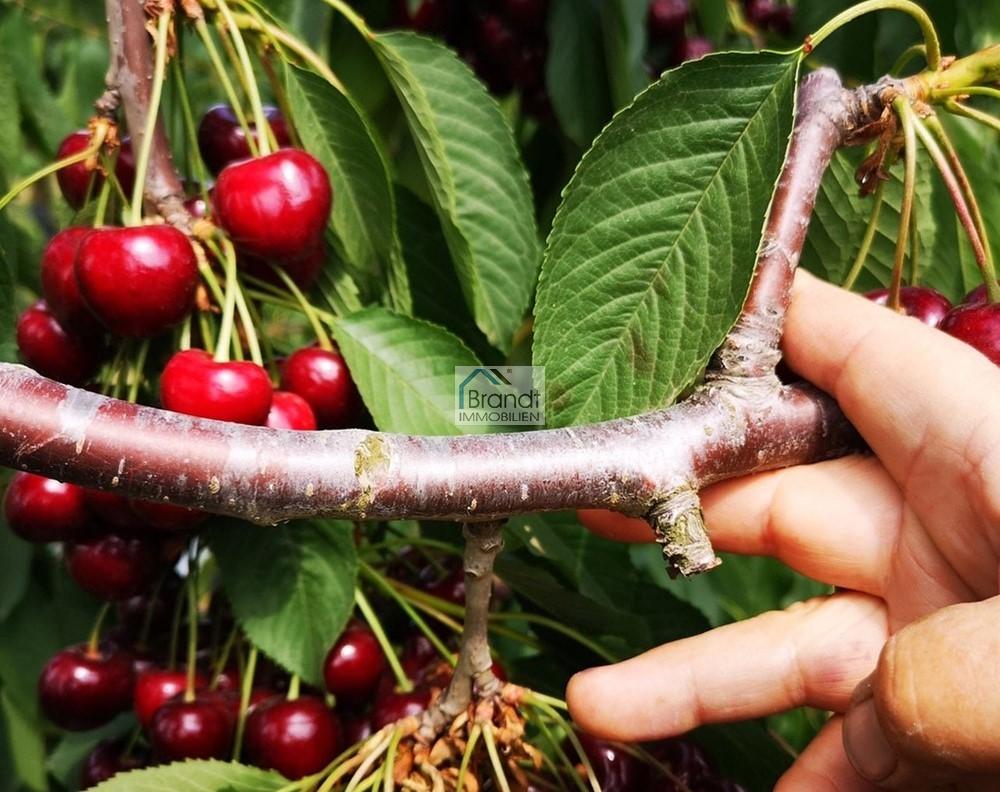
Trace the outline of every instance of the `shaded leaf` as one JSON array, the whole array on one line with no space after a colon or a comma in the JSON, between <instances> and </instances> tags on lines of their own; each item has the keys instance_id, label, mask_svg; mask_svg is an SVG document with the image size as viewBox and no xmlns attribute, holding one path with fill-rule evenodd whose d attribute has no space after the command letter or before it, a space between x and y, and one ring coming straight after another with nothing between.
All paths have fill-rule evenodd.
<instances>
[{"instance_id":1,"label":"shaded leaf","mask_svg":"<svg viewBox=\"0 0 1000 792\"><path fill-rule=\"evenodd\" d=\"M210 760L189 761L134 771L118 775L94 788L94 792L163 792L168 789L177 792L273 792L287 786L289 782L278 774L235 763Z\"/></svg>"}]
</instances>

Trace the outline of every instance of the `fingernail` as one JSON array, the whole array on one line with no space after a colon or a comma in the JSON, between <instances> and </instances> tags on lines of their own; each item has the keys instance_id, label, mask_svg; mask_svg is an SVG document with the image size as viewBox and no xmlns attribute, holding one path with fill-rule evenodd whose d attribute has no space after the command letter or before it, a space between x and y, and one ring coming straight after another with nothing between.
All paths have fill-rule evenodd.
<instances>
[{"instance_id":1,"label":"fingernail","mask_svg":"<svg viewBox=\"0 0 1000 792\"><path fill-rule=\"evenodd\" d=\"M894 751L886 739L878 719L873 698L869 698L849 711L846 717L844 727L844 742L846 751L852 764L859 774L873 782L878 782L887 778L895 771L898 760Z\"/></svg>"}]
</instances>

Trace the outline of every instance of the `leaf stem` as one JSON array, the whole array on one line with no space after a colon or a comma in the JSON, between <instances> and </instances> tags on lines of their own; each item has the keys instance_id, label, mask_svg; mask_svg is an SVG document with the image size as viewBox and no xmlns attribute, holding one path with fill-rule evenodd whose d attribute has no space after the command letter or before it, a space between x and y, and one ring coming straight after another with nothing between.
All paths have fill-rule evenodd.
<instances>
[{"instance_id":1,"label":"leaf stem","mask_svg":"<svg viewBox=\"0 0 1000 792\"><path fill-rule=\"evenodd\" d=\"M843 288L850 290L854 287L856 281L863 269L874 239L884 199L884 182L880 181L875 190L869 219L858 252L852 265L842 284Z\"/></svg>"},{"instance_id":2,"label":"leaf stem","mask_svg":"<svg viewBox=\"0 0 1000 792\"><path fill-rule=\"evenodd\" d=\"M397 681L397 685L404 693L413 691L413 685L402 666L386 634L378 617L360 586L355 586L355 601L365 620L377 639Z\"/></svg>"},{"instance_id":3,"label":"leaf stem","mask_svg":"<svg viewBox=\"0 0 1000 792\"><path fill-rule=\"evenodd\" d=\"M889 307L898 312L901 311L900 292L911 221L916 179L916 140L914 115L907 98L900 96L892 102L901 122L904 138L904 184L900 215L899 229L897 235L891 283L888 302Z\"/></svg>"},{"instance_id":4,"label":"leaf stem","mask_svg":"<svg viewBox=\"0 0 1000 792\"><path fill-rule=\"evenodd\" d=\"M158 18L155 40L155 58L151 92L140 149L137 156L129 220L130 225L140 225L142 217L143 198L150 157L152 151L165 74L168 37L172 14L171 6L167 5Z\"/></svg>"}]
</instances>

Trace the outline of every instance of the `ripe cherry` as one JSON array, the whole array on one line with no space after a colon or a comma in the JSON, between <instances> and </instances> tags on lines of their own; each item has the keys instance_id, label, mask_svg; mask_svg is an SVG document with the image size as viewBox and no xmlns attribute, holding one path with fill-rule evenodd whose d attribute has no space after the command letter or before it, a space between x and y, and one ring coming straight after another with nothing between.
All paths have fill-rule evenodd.
<instances>
[{"instance_id":1,"label":"ripe cherry","mask_svg":"<svg viewBox=\"0 0 1000 792\"><path fill-rule=\"evenodd\" d=\"M639 760L618 746L584 733L578 733L578 738L603 792L626 792L641 788L640 784L645 775L645 768Z\"/></svg>"},{"instance_id":2,"label":"ripe cherry","mask_svg":"<svg viewBox=\"0 0 1000 792\"><path fill-rule=\"evenodd\" d=\"M95 786L111 778L117 774L126 772L143 767L140 758L125 754L125 744L121 741L112 741L106 740L100 742L86 758L81 768L80 781L80 789L84 790Z\"/></svg>"},{"instance_id":3,"label":"ripe cherry","mask_svg":"<svg viewBox=\"0 0 1000 792\"><path fill-rule=\"evenodd\" d=\"M233 162L249 158L251 154L246 133L230 105L218 104L209 108L200 121L197 133L198 144L203 160L213 174L217 174L227 165ZM291 142L286 122L280 111L274 106L263 106L264 114L279 146L284 147L289 146ZM255 125L251 123L250 128L254 135L255 140L260 141Z\"/></svg>"},{"instance_id":4,"label":"ripe cherry","mask_svg":"<svg viewBox=\"0 0 1000 792\"><path fill-rule=\"evenodd\" d=\"M179 698L162 705L155 713L148 729L149 737L155 755L164 762L180 761L186 759L219 759L228 758L234 737L235 723L232 713L221 701L213 697L200 697L189 702Z\"/></svg>"},{"instance_id":5,"label":"ripe cherry","mask_svg":"<svg viewBox=\"0 0 1000 792\"><path fill-rule=\"evenodd\" d=\"M686 24L690 15L690 9L688 0L653 0L649 6L647 18L647 28L650 38L654 41L665 41L683 33Z\"/></svg>"},{"instance_id":6,"label":"ripe cherry","mask_svg":"<svg viewBox=\"0 0 1000 792\"><path fill-rule=\"evenodd\" d=\"M137 675L133 698L133 707L139 724L144 728L149 728L156 713L161 707L185 691L187 682L186 670L172 670L154 668ZM199 690L207 686L207 679L200 672L195 679L195 689Z\"/></svg>"},{"instance_id":7,"label":"ripe cherry","mask_svg":"<svg viewBox=\"0 0 1000 792\"><path fill-rule=\"evenodd\" d=\"M85 162L79 162L57 171L56 178L63 196L73 209L78 209L83 206L88 196L95 197L102 185L105 177L97 170L89 170ZM126 195L130 195L133 188L135 175L135 163L130 141L126 137L120 145L115 167L115 174ZM90 145L90 133L86 130L76 130L63 139L57 151L57 159L61 159L81 152Z\"/></svg>"},{"instance_id":8,"label":"ripe cherry","mask_svg":"<svg viewBox=\"0 0 1000 792\"><path fill-rule=\"evenodd\" d=\"M273 393L271 406L265 424L269 428L305 431L315 430L317 426L316 417L311 407L303 398L292 392L278 390Z\"/></svg>"},{"instance_id":9,"label":"ripe cherry","mask_svg":"<svg viewBox=\"0 0 1000 792\"><path fill-rule=\"evenodd\" d=\"M67 228L53 236L43 252L40 267L40 275L42 290L49 309L63 327L84 335L96 335L103 329L86 305L80 292L75 273L75 262L80 243L92 228L76 226Z\"/></svg>"},{"instance_id":10,"label":"ripe cherry","mask_svg":"<svg viewBox=\"0 0 1000 792\"><path fill-rule=\"evenodd\" d=\"M71 577L82 588L100 599L107 601L123 600L145 591L151 587L158 563L155 545L147 541L111 534L92 540L68 544L66 548L66 564Z\"/></svg>"},{"instance_id":11,"label":"ripe cherry","mask_svg":"<svg viewBox=\"0 0 1000 792\"><path fill-rule=\"evenodd\" d=\"M315 414L319 426L324 429L349 427L359 419L361 400L342 355L336 352L324 350L317 347L306 347L298 350L288 357L282 368L281 384L283 389L297 394L308 402Z\"/></svg>"},{"instance_id":12,"label":"ripe cherry","mask_svg":"<svg viewBox=\"0 0 1000 792\"><path fill-rule=\"evenodd\" d=\"M981 284L968 293L962 300L962 304L974 304L989 302L987 289L985 284Z\"/></svg>"},{"instance_id":13,"label":"ripe cherry","mask_svg":"<svg viewBox=\"0 0 1000 792\"><path fill-rule=\"evenodd\" d=\"M132 500L129 505L143 524L155 530L167 533L192 530L204 521L208 515L200 511L157 501Z\"/></svg>"},{"instance_id":14,"label":"ripe cherry","mask_svg":"<svg viewBox=\"0 0 1000 792\"><path fill-rule=\"evenodd\" d=\"M103 359L104 345L99 336L83 336L66 330L51 312L44 300L39 300L23 312L17 320L16 331L17 346L25 363L43 375L67 384L78 385L85 383L95 374Z\"/></svg>"},{"instance_id":15,"label":"ripe cherry","mask_svg":"<svg viewBox=\"0 0 1000 792\"><path fill-rule=\"evenodd\" d=\"M464 569L460 567L451 572L442 579L432 584L426 588L427 593L457 605L464 605L465 599L465 576Z\"/></svg>"},{"instance_id":16,"label":"ripe cherry","mask_svg":"<svg viewBox=\"0 0 1000 792\"><path fill-rule=\"evenodd\" d=\"M714 52L714 46L711 41L703 37L697 36L694 36L681 39L672 50L671 57L672 62L676 65L689 61L696 60Z\"/></svg>"},{"instance_id":17,"label":"ripe cherry","mask_svg":"<svg viewBox=\"0 0 1000 792\"><path fill-rule=\"evenodd\" d=\"M995 364L1000 365L1000 303L983 303L960 305L947 314L938 327L945 332L963 341L981 352Z\"/></svg>"},{"instance_id":18,"label":"ripe cherry","mask_svg":"<svg viewBox=\"0 0 1000 792\"><path fill-rule=\"evenodd\" d=\"M934 327L938 326L943 318L953 308L951 302L941 293L927 287L908 286L900 288L900 305L906 315L913 317L930 326ZM879 289L867 293L865 297L880 305L888 305L889 289Z\"/></svg>"},{"instance_id":19,"label":"ripe cherry","mask_svg":"<svg viewBox=\"0 0 1000 792\"><path fill-rule=\"evenodd\" d=\"M287 778L295 780L319 771L332 761L340 748L342 740L340 723L334 714L321 699L310 696L301 696L291 701L278 695L258 705L247 718L245 741L248 756L253 764L263 768L276 770Z\"/></svg>"},{"instance_id":20,"label":"ripe cherry","mask_svg":"<svg viewBox=\"0 0 1000 792\"><path fill-rule=\"evenodd\" d=\"M362 714L350 714L341 717L341 721L343 733L343 745L350 746L356 745L369 738L374 732L371 720L369 716Z\"/></svg>"},{"instance_id":21,"label":"ripe cherry","mask_svg":"<svg viewBox=\"0 0 1000 792\"><path fill-rule=\"evenodd\" d=\"M368 698L373 694L378 683L387 666L386 659L379 643L373 632L365 625L356 621L348 627L330 650L325 659L323 670L327 690L339 699L343 698L349 701L360 701Z\"/></svg>"},{"instance_id":22,"label":"ripe cherry","mask_svg":"<svg viewBox=\"0 0 1000 792\"><path fill-rule=\"evenodd\" d=\"M84 489L84 495L87 507L93 518L94 522L104 531L123 535L132 535L141 533L143 529L143 521L132 507L129 499L114 492L94 489Z\"/></svg>"},{"instance_id":23,"label":"ripe cherry","mask_svg":"<svg viewBox=\"0 0 1000 792\"><path fill-rule=\"evenodd\" d=\"M665 765L676 779L691 788L699 788L712 774L711 768L702 749L690 740L682 738L673 738L654 743L648 749L652 756ZM650 774L652 778L657 778L661 775L652 770Z\"/></svg>"},{"instance_id":24,"label":"ripe cherry","mask_svg":"<svg viewBox=\"0 0 1000 792\"><path fill-rule=\"evenodd\" d=\"M479 51L496 64L504 64L508 61L518 44L513 32L502 18L496 14L486 13L479 17L476 23L476 38Z\"/></svg>"},{"instance_id":25,"label":"ripe cherry","mask_svg":"<svg viewBox=\"0 0 1000 792\"><path fill-rule=\"evenodd\" d=\"M268 416L272 399L272 389L268 373L259 365L246 361L217 362L204 350L190 349L177 352L167 364L161 378L160 389L162 405L168 410L211 419L256 425L264 424Z\"/></svg>"},{"instance_id":26,"label":"ripe cherry","mask_svg":"<svg viewBox=\"0 0 1000 792\"><path fill-rule=\"evenodd\" d=\"M151 225L138 227L95 229L82 240L77 257L75 270L81 293L89 308L106 327L116 335L146 337L156 335L184 319L193 309L199 274L195 253L186 235L169 225Z\"/></svg>"},{"instance_id":27,"label":"ripe cherry","mask_svg":"<svg viewBox=\"0 0 1000 792\"><path fill-rule=\"evenodd\" d=\"M4 510L7 524L15 534L26 540L39 543L76 540L86 535L88 519L83 488L26 472L18 472L12 477L4 499Z\"/></svg>"},{"instance_id":28,"label":"ripe cherry","mask_svg":"<svg viewBox=\"0 0 1000 792\"><path fill-rule=\"evenodd\" d=\"M426 636L420 632L411 636L405 641L401 658L402 667L410 679L417 679L423 670L429 665L439 659L438 651Z\"/></svg>"},{"instance_id":29,"label":"ripe cherry","mask_svg":"<svg viewBox=\"0 0 1000 792\"><path fill-rule=\"evenodd\" d=\"M548 0L501 0L500 6L503 17L513 25L526 32L536 31L544 27L547 18L549 6Z\"/></svg>"},{"instance_id":30,"label":"ripe cherry","mask_svg":"<svg viewBox=\"0 0 1000 792\"><path fill-rule=\"evenodd\" d=\"M748 0L745 4L745 11L747 20L752 24L760 28L768 27L776 8L774 0Z\"/></svg>"},{"instance_id":31,"label":"ripe cherry","mask_svg":"<svg viewBox=\"0 0 1000 792\"><path fill-rule=\"evenodd\" d=\"M449 19L451 8L451 0L394 0L393 4L394 12L394 24L401 27L405 27L423 33L432 33L439 32L444 29Z\"/></svg>"},{"instance_id":32,"label":"ripe cherry","mask_svg":"<svg viewBox=\"0 0 1000 792\"><path fill-rule=\"evenodd\" d=\"M83 644L60 651L50 659L41 672L38 686L40 705L47 718L62 728L75 731L92 729L107 723L120 713L129 710L134 679L131 657L126 652L91 649Z\"/></svg>"},{"instance_id":33,"label":"ripe cherry","mask_svg":"<svg viewBox=\"0 0 1000 792\"><path fill-rule=\"evenodd\" d=\"M322 165L307 152L294 149L284 149L266 156L230 164L219 174L214 193L214 210L218 221L242 251L266 259L296 258L313 249L320 242L330 215L333 195L328 176Z\"/></svg>"},{"instance_id":34,"label":"ripe cherry","mask_svg":"<svg viewBox=\"0 0 1000 792\"><path fill-rule=\"evenodd\" d=\"M408 693L394 691L376 700L371 717L372 727L377 731L385 726L407 717L418 715L425 711L430 702L430 691L426 688L418 688Z\"/></svg>"},{"instance_id":35,"label":"ripe cherry","mask_svg":"<svg viewBox=\"0 0 1000 792\"><path fill-rule=\"evenodd\" d=\"M795 6L784 5L776 8L771 16L769 20L769 27L776 33L781 36L788 37L793 33L795 17Z\"/></svg>"}]
</instances>

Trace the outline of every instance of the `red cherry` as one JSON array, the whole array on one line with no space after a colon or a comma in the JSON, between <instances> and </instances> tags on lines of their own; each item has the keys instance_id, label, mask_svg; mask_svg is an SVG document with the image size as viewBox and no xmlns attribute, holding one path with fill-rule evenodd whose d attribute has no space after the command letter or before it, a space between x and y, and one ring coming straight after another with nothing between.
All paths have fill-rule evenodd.
<instances>
[{"instance_id":1,"label":"red cherry","mask_svg":"<svg viewBox=\"0 0 1000 792\"><path fill-rule=\"evenodd\" d=\"M88 170L85 162L79 162L59 170L56 175L57 181L65 199L75 210L83 206L89 194L91 198L95 196L103 184L104 176L98 171ZM126 195L130 195L134 185L135 171L134 157L129 139L124 137L120 145L115 167L115 173ZM90 132L86 130L79 130L69 134L61 143L57 151L57 159L62 159L82 151L90 145Z\"/></svg>"},{"instance_id":2,"label":"red cherry","mask_svg":"<svg viewBox=\"0 0 1000 792\"><path fill-rule=\"evenodd\" d=\"M338 697L351 701L358 701L369 698L374 692L380 678L387 667L386 659L379 643L373 632L366 626L360 623L356 623L349 626L330 650L325 659L323 669L325 683L328 691Z\"/></svg>"},{"instance_id":3,"label":"red cherry","mask_svg":"<svg viewBox=\"0 0 1000 792\"><path fill-rule=\"evenodd\" d=\"M714 46L711 41L703 37L696 36L681 39L676 45L673 50L671 59L675 66L685 62L699 59L715 51Z\"/></svg>"},{"instance_id":4,"label":"red cherry","mask_svg":"<svg viewBox=\"0 0 1000 792\"><path fill-rule=\"evenodd\" d=\"M356 745L369 738L374 732L371 720L367 715L354 714L341 718L343 733L343 741L345 746L351 746Z\"/></svg>"},{"instance_id":5,"label":"red cherry","mask_svg":"<svg viewBox=\"0 0 1000 792\"><path fill-rule=\"evenodd\" d=\"M770 28L776 33L781 36L787 37L791 35L794 29L795 13L795 7L786 5L775 9L768 22Z\"/></svg>"},{"instance_id":6,"label":"red cherry","mask_svg":"<svg viewBox=\"0 0 1000 792\"><path fill-rule=\"evenodd\" d=\"M252 255L267 259L296 258L316 247L321 239L330 215L333 195L328 176L321 164L307 152L294 149L285 149L266 156L231 164L220 173L215 187L214 210L219 223L241 249Z\"/></svg>"},{"instance_id":7,"label":"red cherry","mask_svg":"<svg viewBox=\"0 0 1000 792\"><path fill-rule=\"evenodd\" d=\"M90 489L84 489L84 495L87 507L98 527L105 532L127 535L141 534L143 530L143 522L133 509L129 499L114 492Z\"/></svg>"},{"instance_id":8,"label":"red cherry","mask_svg":"<svg viewBox=\"0 0 1000 792\"><path fill-rule=\"evenodd\" d=\"M409 637L404 644L401 660L402 667L410 679L417 679L423 670L430 664L438 661L440 657L437 650L427 637L420 632Z\"/></svg>"},{"instance_id":9,"label":"red cherry","mask_svg":"<svg viewBox=\"0 0 1000 792\"><path fill-rule=\"evenodd\" d=\"M141 768L143 764L139 758L125 754L125 745L123 741L114 741L106 740L100 742L86 758L81 768L80 783L80 789L84 790L96 786L118 774Z\"/></svg>"},{"instance_id":10,"label":"red cherry","mask_svg":"<svg viewBox=\"0 0 1000 792\"><path fill-rule=\"evenodd\" d=\"M139 724L144 728L149 728L157 711L164 705L185 691L187 682L187 671L181 670L152 669L139 674L136 679L133 698L133 707ZM198 691L207 686L207 680L200 672L195 679L195 686Z\"/></svg>"},{"instance_id":11,"label":"red cherry","mask_svg":"<svg viewBox=\"0 0 1000 792\"><path fill-rule=\"evenodd\" d=\"M962 300L962 304L974 304L989 302L989 297L986 286L985 284L981 284L968 293Z\"/></svg>"},{"instance_id":12,"label":"red cherry","mask_svg":"<svg viewBox=\"0 0 1000 792\"><path fill-rule=\"evenodd\" d=\"M464 569L458 568L439 581L426 588L427 593L457 605L464 605L465 599L465 576Z\"/></svg>"},{"instance_id":13,"label":"red cherry","mask_svg":"<svg viewBox=\"0 0 1000 792\"><path fill-rule=\"evenodd\" d=\"M116 625L126 643L132 643L137 641L148 622L149 629L153 635L168 634L177 599L180 592L180 578L173 573L161 584L154 597L150 594L138 594L118 602L116 608ZM136 663L137 677L140 670L153 670L154 664L147 662L140 663L137 656Z\"/></svg>"},{"instance_id":14,"label":"red cherry","mask_svg":"<svg viewBox=\"0 0 1000 792\"><path fill-rule=\"evenodd\" d=\"M905 314L918 319L929 326L936 327L952 307L951 303L942 293L927 287L908 286L900 288L900 304ZM866 297L877 304L884 306L888 304L889 289L879 289L866 293Z\"/></svg>"},{"instance_id":15,"label":"red cherry","mask_svg":"<svg viewBox=\"0 0 1000 792\"><path fill-rule=\"evenodd\" d=\"M504 64L509 60L518 43L513 33L502 18L496 14L486 13L478 18L476 24L476 38L479 52L495 63Z\"/></svg>"},{"instance_id":16,"label":"red cherry","mask_svg":"<svg viewBox=\"0 0 1000 792\"><path fill-rule=\"evenodd\" d=\"M158 560L155 545L147 541L112 534L93 540L68 544L66 548L66 561L69 574L80 587L102 600L113 601L126 599L149 589L153 582Z\"/></svg>"},{"instance_id":17,"label":"red cherry","mask_svg":"<svg viewBox=\"0 0 1000 792\"><path fill-rule=\"evenodd\" d=\"M451 0L394 0L393 4L394 12L394 24L401 27L405 27L423 33L433 33L443 31L448 21L451 10Z\"/></svg>"},{"instance_id":18,"label":"red cherry","mask_svg":"<svg viewBox=\"0 0 1000 792\"><path fill-rule=\"evenodd\" d=\"M767 27L776 9L774 0L748 0L745 4L745 11L747 20L752 24L758 27Z\"/></svg>"},{"instance_id":19,"label":"red cherry","mask_svg":"<svg viewBox=\"0 0 1000 792\"><path fill-rule=\"evenodd\" d=\"M245 131L239 122L232 108L225 104L218 104L209 108L200 121L197 133L198 144L203 160L213 174L217 174L227 165L233 162L249 158L251 154ZM264 114L279 146L284 148L292 144L284 117L276 107L264 106ZM250 128L259 143L259 136L256 132L256 126L251 123Z\"/></svg>"},{"instance_id":20,"label":"red cherry","mask_svg":"<svg viewBox=\"0 0 1000 792\"><path fill-rule=\"evenodd\" d=\"M207 518L207 514L197 510L174 505L170 503L139 500L131 500L130 506L142 523L158 531L168 532L177 532L193 530Z\"/></svg>"},{"instance_id":21,"label":"red cherry","mask_svg":"<svg viewBox=\"0 0 1000 792\"><path fill-rule=\"evenodd\" d=\"M84 644L60 651L50 659L41 672L38 685L39 699L42 710L48 719L62 728L75 731L91 729L103 725L130 708L134 678L131 657L125 652L96 650L92 652Z\"/></svg>"},{"instance_id":22,"label":"red cherry","mask_svg":"<svg viewBox=\"0 0 1000 792\"><path fill-rule=\"evenodd\" d=\"M198 697L194 701L186 702L181 698L168 702L159 708L154 715L148 731L151 745L156 756L165 762L180 761L186 759L219 759L228 758L234 736L235 722L230 710L215 698Z\"/></svg>"},{"instance_id":23,"label":"red cherry","mask_svg":"<svg viewBox=\"0 0 1000 792\"><path fill-rule=\"evenodd\" d=\"M168 410L211 419L262 426L266 421L272 401L272 389L268 373L255 363L245 361L217 362L204 350L190 349L178 352L170 359L162 374L160 388L162 405Z\"/></svg>"},{"instance_id":24,"label":"red cherry","mask_svg":"<svg viewBox=\"0 0 1000 792\"><path fill-rule=\"evenodd\" d=\"M315 347L306 347L298 350L288 357L282 368L281 384L283 390L290 391L302 397L312 407L320 428L343 428L351 425L359 419L361 400L344 360L339 353Z\"/></svg>"},{"instance_id":25,"label":"red cherry","mask_svg":"<svg viewBox=\"0 0 1000 792\"><path fill-rule=\"evenodd\" d=\"M41 286L48 308L62 326L85 335L96 335L103 329L84 301L79 289L75 273L75 261L81 240L93 230L88 227L73 226L54 235L43 252L40 267Z\"/></svg>"},{"instance_id":26,"label":"red cherry","mask_svg":"<svg viewBox=\"0 0 1000 792\"><path fill-rule=\"evenodd\" d=\"M18 317L16 328L16 338L19 351L26 364L44 376L69 384L78 385L85 383L97 372L103 358L104 346L99 336L84 336L69 332L61 326L44 300L38 300Z\"/></svg>"},{"instance_id":27,"label":"red cherry","mask_svg":"<svg viewBox=\"0 0 1000 792\"><path fill-rule=\"evenodd\" d=\"M341 746L341 727L335 715L322 700L311 696L302 696L293 700L275 696L259 704L247 718L245 741L247 753L252 763L262 768L275 770L293 780L318 772L333 760Z\"/></svg>"},{"instance_id":28,"label":"red cherry","mask_svg":"<svg viewBox=\"0 0 1000 792\"><path fill-rule=\"evenodd\" d=\"M578 733L578 737L585 753L593 769L602 792L629 792L634 789L645 788L644 784L645 768L640 760L625 751L621 747L584 733Z\"/></svg>"},{"instance_id":29,"label":"red cherry","mask_svg":"<svg viewBox=\"0 0 1000 792\"><path fill-rule=\"evenodd\" d=\"M85 237L79 247L75 270L81 293L88 306L107 328L116 335L146 337L156 335L184 319L192 311L199 277L196 256L191 244L183 233L167 224L136 227L96 229Z\"/></svg>"},{"instance_id":30,"label":"red cherry","mask_svg":"<svg viewBox=\"0 0 1000 792\"><path fill-rule=\"evenodd\" d=\"M543 28L547 19L549 4L548 0L501 0L501 10L505 19L523 31L530 32Z\"/></svg>"},{"instance_id":31,"label":"red cherry","mask_svg":"<svg viewBox=\"0 0 1000 792\"><path fill-rule=\"evenodd\" d=\"M43 543L78 539L86 535L88 522L83 488L26 472L18 472L12 477L4 499L4 510L7 523L12 531L25 540Z\"/></svg>"},{"instance_id":32,"label":"red cherry","mask_svg":"<svg viewBox=\"0 0 1000 792\"><path fill-rule=\"evenodd\" d=\"M385 726L407 717L418 715L425 711L430 702L430 691L425 688L419 688L409 693L393 692L380 698L374 705L371 718L373 728L377 731Z\"/></svg>"},{"instance_id":33,"label":"red cherry","mask_svg":"<svg viewBox=\"0 0 1000 792\"><path fill-rule=\"evenodd\" d=\"M989 303L959 305L944 317L939 326L941 330L963 341L981 352L995 364L1000 365L1000 303Z\"/></svg>"},{"instance_id":34,"label":"red cherry","mask_svg":"<svg viewBox=\"0 0 1000 792\"><path fill-rule=\"evenodd\" d=\"M292 392L278 390L273 393L271 406L265 424L269 428L305 431L315 430L317 426L315 414L306 400Z\"/></svg>"},{"instance_id":35,"label":"red cherry","mask_svg":"<svg viewBox=\"0 0 1000 792\"><path fill-rule=\"evenodd\" d=\"M647 17L647 28L650 38L654 41L662 41L667 40L683 32L690 15L690 9L688 0L653 0L649 6Z\"/></svg>"}]
</instances>

